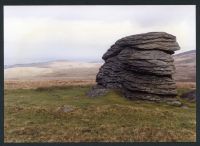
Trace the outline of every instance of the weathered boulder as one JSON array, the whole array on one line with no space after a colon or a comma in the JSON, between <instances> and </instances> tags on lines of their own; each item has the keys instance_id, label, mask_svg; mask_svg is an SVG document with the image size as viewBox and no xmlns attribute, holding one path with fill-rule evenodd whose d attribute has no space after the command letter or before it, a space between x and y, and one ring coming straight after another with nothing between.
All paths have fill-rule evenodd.
<instances>
[{"instance_id":1,"label":"weathered boulder","mask_svg":"<svg viewBox=\"0 0 200 146\"><path fill-rule=\"evenodd\" d=\"M124 96L130 99L139 99L155 101L163 101L168 99L171 100L177 95L176 86L172 76L175 73L174 60L171 55L175 51L181 49L176 41L176 37L170 34L163 32L149 32L151 33L146 33L125 37L117 41L102 57L105 61L105 62L98 72L96 79L97 85L98 85L107 89L119 89L123 92Z\"/></svg>"}]
</instances>

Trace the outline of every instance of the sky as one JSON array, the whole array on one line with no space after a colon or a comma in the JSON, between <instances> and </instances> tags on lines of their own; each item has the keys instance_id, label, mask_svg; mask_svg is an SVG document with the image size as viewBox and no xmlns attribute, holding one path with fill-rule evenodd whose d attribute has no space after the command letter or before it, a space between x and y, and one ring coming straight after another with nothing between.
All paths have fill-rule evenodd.
<instances>
[{"instance_id":1,"label":"sky","mask_svg":"<svg viewBox=\"0 0 200 146\"><path fill-rule=\"evenodd\" d=\"M196 49L196 22L195 5L167 5L160 6L149 5L147 6L143 5L103 6L91 6L80 6L4 6L4 65L19 64L37 62L42 62L54 60L92 61L101 61L102 56L110 47L113 44L120 38L130 35L155 31L162 31L175 35L182 50L175 52L178 53Z\"/></svg>"}]
</instances>

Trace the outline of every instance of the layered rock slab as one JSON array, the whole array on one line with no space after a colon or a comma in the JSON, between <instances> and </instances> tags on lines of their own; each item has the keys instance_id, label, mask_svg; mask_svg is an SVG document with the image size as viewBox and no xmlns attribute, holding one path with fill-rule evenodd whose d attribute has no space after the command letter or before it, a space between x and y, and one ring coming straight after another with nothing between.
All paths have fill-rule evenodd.
<instances>
[{"instance_id":1,"label":"layered rock slab","mask_svg":"<svg viewBox=\"0 0 200 146\"><path fill-rule=\"evenodd\" d=\"M170 34L163 32L148 32L150 33L145 33L141 34L128 36L118 40L114 45L112 45L110 49L104 54L102 58L105 60L108 58L117 54L125 47L130 47L139 48L143 50L151 50L153 49L165 51L173 55L174 51L181 49L176 41L176 37Z\"/></svg>"},{"instance_id":2,"label":"layered rock slab","mask_svg":"<svg viewBox=\"0 0 200 146\"><path fill-rule=\"evenodd\" d=\"M151 32L147 33L125 37L117 41L102 57L105 61L104 65L100 68L99 72L96 78L97 85L109 89L120 89L124 94L124 96L130 99L138 99L158 101L163 101L167 99L173 99L177 94L176 90L176 86L172 76L175 72L174 61L171 55L175 51L181 49L176 41L176 37L170 34L163 32Z\"/></svg>"}]
</instances>

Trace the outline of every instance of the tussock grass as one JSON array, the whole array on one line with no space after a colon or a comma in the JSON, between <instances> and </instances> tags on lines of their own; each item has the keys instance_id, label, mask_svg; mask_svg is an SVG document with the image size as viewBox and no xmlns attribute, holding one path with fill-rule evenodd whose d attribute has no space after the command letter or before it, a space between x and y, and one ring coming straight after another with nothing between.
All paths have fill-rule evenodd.
<instances>
[{"instance_id":1,"label":"tussock grass","mask_svg":"<svg viewBox=\"0 0 200 146\"><path fill-rule=\"evenodd\" d=\"M120 96L122 95L115 91L110 92L104 96L93 98L88 97L84 94L90 89L90 85L85 86L81 85L79 86L47 87L46 88L30 89L5 90L5 123L4 127L5 133L5 142L159 142L174 141L183 142L188 141L192 142L196 141L196 107L195 103L183 102L189 107L186 109L172 106L161 103L156 103L145 101L130 101ZM180 94L190 89L178 89L179 94ZM69 112L65 112L64 108L69 108Z\"/></svg>"}]
</instances>

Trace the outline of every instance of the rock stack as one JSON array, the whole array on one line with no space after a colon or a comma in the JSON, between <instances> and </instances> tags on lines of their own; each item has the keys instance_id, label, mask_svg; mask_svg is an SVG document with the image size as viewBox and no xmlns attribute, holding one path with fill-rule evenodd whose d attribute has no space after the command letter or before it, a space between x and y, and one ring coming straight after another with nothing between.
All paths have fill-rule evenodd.
<instances>
[{"instance_id":1,"label":"rock stack","mask_svg":"<svg viewBox=\"0 0 200 146\"><path fill-rule=\"evenodd\" d=\"M171 55L177 50L181 49L176 41L176 37L170 34L163 32L150 32L141 34L128 36L121 39L116 42L111 47L102 57L105 62L98 72L96 79L97 87L108 89L120 89L127 98L132 99L139 99L155 101L160 101L173 99L177 95L176 86L172 76L175 72L174 61Z\"/></svg>"}]
</instances>

